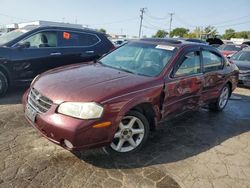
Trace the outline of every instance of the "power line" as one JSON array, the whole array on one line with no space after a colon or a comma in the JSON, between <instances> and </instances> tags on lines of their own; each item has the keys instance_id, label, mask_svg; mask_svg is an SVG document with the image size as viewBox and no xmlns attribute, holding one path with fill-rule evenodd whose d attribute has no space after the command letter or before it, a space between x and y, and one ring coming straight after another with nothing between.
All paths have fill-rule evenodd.
<instances>
[{"instance_id":1,"label":"power line","mask_svg":"<svg viewBox=\"0 0 250 188\"><path fill-rule=\"evenodd\" d=\"M28 19L21 18L9 15L8 15L1 13L0 12L0 16L8 17L9 18L21 20L26 21L28 21Z\"/></svg>"},{"instance_id":2,"label":"power line","mask_svg":"<svg viewBox=\"0 0 250 188\"><path fill-rule=\"evenodd\" d=\"M164 17L159 17L153 16L148 10L146 15L145 13L146 16L154 20L166 20L168 17L168 15Z\"/></svg>"},{"instance_id":3,"label":"power line","mask_svg":"<svg viewBox=\"0 0 250 188\"><path fill-rule=\"evenodd\" d=\"M162 29L165 27L153 24L146 19L144 19L144 22L148 24L146 25L148 25L155 28Z\"/></svg>"},{"instance_id":4,"label":"power line","mask_svg":"<svg viewBox=\"0 0 250 188\"><path fill-rule=\"evenodd\" d=\"M243 16L236 18L224 21L211 24L209 25L215 25L215 26L219 24L222 24L231 22L236 21L240 19L250 17L250 15L245 15L247 16Z\"/></svg>"},{"instance_id":5,"label":"power line","mask_svg":"<svg viewBox=\"0 0 250 188\"><path fill-rule=\"evenodd\" d=\"M141 8L140 10L141 14L140 17L140 21L139 34L139 39L141 36L141 31L143 18L143 14L144 14L147 8Z\"/></svg>"},{"instance_id":6,"label":"power line","mask_svg":"<svg viewBox=\"0 0 250 188\"><path fill-rule=\"evenodd\" d=\"M244 24L249 23L250 23L250 21L245 21L247 22L242 22L238 23L225 25L217 26L216 27L216 28L220 28L223 27L221 28L226 27L235 26Z\"/></svg>"},{"instance_id":7,"label":"power line","mask_svg":"<svg viewBox=\"0 0 250 188\"><path fill-rule=\"evenodd\" d=\"M98 25L108 25L118 23L122 23L134 20L137 20L139 18L135 17L133 18L126 19L122 20L119 20L111 22L102 23L92 24L86 24L89 25L95 26Z\"/></svg>"}]
</instances>

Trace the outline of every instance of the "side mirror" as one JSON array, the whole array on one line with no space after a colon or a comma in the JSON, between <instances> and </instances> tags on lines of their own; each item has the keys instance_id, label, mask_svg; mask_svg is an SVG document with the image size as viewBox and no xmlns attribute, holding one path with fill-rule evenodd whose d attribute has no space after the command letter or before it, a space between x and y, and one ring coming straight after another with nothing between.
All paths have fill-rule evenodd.
<instances>
[{"instance_id":1,"label":"side mirror","mask_svg":"<svg viewBox=\"0 0 250 188\"><path fill-rule=\"evenodd\" d=\"M18 49L29 48L30 46L30 42L26 41L27 42L21 42L16 45L16 46Z\"/></svg>"}]
</instances>

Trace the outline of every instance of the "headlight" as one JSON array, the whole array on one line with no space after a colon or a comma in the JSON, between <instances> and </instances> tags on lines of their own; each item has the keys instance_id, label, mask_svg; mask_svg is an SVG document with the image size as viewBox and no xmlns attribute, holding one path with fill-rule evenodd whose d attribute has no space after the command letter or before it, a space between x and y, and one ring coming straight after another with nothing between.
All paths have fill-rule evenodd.
<instances>
[{"instance_id":1,"label":"headlight","mask_svg":"<svg viewBox=\"0 0 250 188\"><path fill-rule=\"evenodd\" d=\"M98 104L94 102L82 102L84 103L78 102L67 102L60 104L60 105L57 111L62 114L77 118L82 119L93 119L100 118L103 112L103 107Z\"/></svg>"}]
</instances>

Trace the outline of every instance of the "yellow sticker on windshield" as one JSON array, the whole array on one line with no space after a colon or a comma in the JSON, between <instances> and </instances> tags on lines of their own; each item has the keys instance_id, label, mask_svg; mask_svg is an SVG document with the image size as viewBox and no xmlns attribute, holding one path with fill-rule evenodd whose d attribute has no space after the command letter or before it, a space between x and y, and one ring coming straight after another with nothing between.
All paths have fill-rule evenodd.
<instances>
[{"instance_id":1,"label":"yellow sticker on windshield","mask_svg":"<svg viewBox=\"0 0 250 188\"><path fill-rule=\"evenodd\" d=\"M166 45L158 45L154 48L166 50L171 50L172 52L175 48L176 47Z\"/></svg>"}]
</instances>

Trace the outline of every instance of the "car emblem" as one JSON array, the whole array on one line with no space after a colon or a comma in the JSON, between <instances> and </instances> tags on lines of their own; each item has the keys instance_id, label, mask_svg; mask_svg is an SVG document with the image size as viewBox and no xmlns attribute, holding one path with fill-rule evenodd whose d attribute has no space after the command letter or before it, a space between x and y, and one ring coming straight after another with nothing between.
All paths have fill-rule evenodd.
<instances>
[{"instance_id":1,"label":"car emblem","mask_svg":"<svg viewBox=\"0 0 250 188\"><path fill-rule=\"evenodd\" d=\"M35 98L37 101L40 100L41 96L39 93Z\"/></svg>"}]
</instances>

